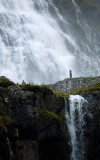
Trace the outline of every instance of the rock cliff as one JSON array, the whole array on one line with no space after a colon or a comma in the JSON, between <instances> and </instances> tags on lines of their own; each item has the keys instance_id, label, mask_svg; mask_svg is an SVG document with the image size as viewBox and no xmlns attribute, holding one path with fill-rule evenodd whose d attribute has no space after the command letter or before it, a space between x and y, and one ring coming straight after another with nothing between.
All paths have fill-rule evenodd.
<instances>
[{"instance_id":1,"label":"rock cliff","mask_svg":"<svg viewBox=\"0 0 100 160\"><path fill-rule=\"evenodd\" d=\"M20 85L15 85L15 84L4 77L0 77L0 116L2 124L0 126L0 160L11 160L9 159L16 160L52 160L50 159L55 160L68 159L67 153L69 155L70 151L70 147L68 145L68 137L67 128L65 124L64 111L64 100L63 96L56 93L56 94L51 90L45 86ZM10 121L7 124L6 121Z\"/></svg>"},{"instance_id":2,"label":"rock cliff","mask_svg":"<svg viewBox=\"0 0 100 160\"><path fill-rule=\"evenodd\" d=\"M70 138L65 118L65 107L64 96L66 97L68 108L70 103L69 98L70 92L64 95L59 92L55 92L50 89L46 86L35 86L27 84L25 85L17 85L10 81L4 77L0 77L0 160L59 160L70 160L71 151ZM85 152L85 159L90 160L100 160L100 83L98 82L91 86L74 90L71 94L78 94L83 96L87 100L89 105L89 110L92 116L87 116L85 120L86 124L85 132L84 136ZM78 116L78 113L75 115Z\"/></svg>"}]
</instances>

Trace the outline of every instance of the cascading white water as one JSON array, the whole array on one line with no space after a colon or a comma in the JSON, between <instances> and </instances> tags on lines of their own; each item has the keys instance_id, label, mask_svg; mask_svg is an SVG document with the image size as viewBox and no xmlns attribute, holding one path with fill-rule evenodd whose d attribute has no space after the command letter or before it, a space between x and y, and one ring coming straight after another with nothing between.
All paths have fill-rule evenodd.
<instances>
[{"instance_id":1,"label":"cascading white water","mask_svg":"<svg viewBox=\"0 0 100 160\"><path fill-rule=\"evenodd\" d=\"M72 0L73 5L74 5L76 16L77 23L79 26L82 32L81 34L81 38L79 37L80 41L80 43L78 39L77 42L79 45L79 50L78 52L76 51L77 58L79 55L79 61L81 62L82 66L80 67L84 68L80 71L82 71L82 75L84 75L85 70L86 71L86 76L93 75L91 76L99 75L100 75L100 74L98 69L100 65L100 54L99 56L100 48L100 44L98 38L98 36L100 36L99 32L95 33L92 28L87 22L86 17L84 17L84 16L81 9L78 5L76 1L77 0ZM95 69L94 74L92 71L94 67ZM87 71L86 70L86 68L88 68ZM80 58L83 57L83 59ZM83 60L84 62L84 63L82 62ZM80 56L79 54L80 52Z\"/></svg>"},{"instance_id":2,"label":"cascading white water","mask_svg":"<svg viewBox=\"0 0 100 160\"><path fill-rule=\"evenodd\" d=\"M15 81L22 81L22 79L29 81L32 81L36 83L45 82L49 82L49 80L53 81L59 79L59 74L62 79L66 73L66 69L70 69L73 65L74 58L67 49L65 43L65 36L69 40L72 45L75 45L74 42L69 35L63 33L61 29L57 23L56 19L51 16L48 9L49 2L41 0L36 1L36 0L32 1L24 0L26 1L20 0L14 0L6 2L5 0L0 0L1 11L0 14L0 51L0 74L5 75L9 77ZM37 11L35 4L38 8ZM56 14L60 17L59 13ZM55 9L56 12L59 11Z\"/></svg>"},{"instance_id":3,"label":"cascading white water","mask_svg":"<svg viewBox=\"0 0 100 160\"><path fill-rule=\"evenodd\" d=\"M14 156L13 158L13 153L11 149L9 138L7 136L7 143L9 151L10 156L10 160L13 160Z\"/></svg>"},{"instance_id":4,"label":"cascading white water","mask_svg":"<svg viewBox=\"0 0 100 160\"><path fill-rule=\"evenodd\" d=\"M10 160L13 160L14 158L14 157L11 147L10 142L8 136L6 140L8 146L9 152L9 156ZM5 131L7 135L7 128L5 126Z\"/></svg>"},{"instance_id":5,"label":"cascading white water","mask_svg":"<svg viewBox=\"0 0 100 160\"><path fill-rule=\"evenodd\" d=\"M71 138L71 148L72 146L71 160L84 160L85 158L85 146L86 148L85 144L84 133L86 129L86 125L85 120L86 117L91 117L91 115L89 111L89 106L87 100L85 100L82 96L78 95L70 95L70 107L68 111L67 107L66 98L65 101L65 106L66 118L66 122L69 130L69 134Z\"/></svg>"},{"instance_id":6,"label":"cascading white water","mask_svg":"<svg viewBox=\"0 0 100 160\"><path fill-rule=\"evenodd\" d=\"M90 44L87 47L87 42L83 48L84 40L79 40L72 34L71 25L65 17L59 12L59 8L54 5L53 0L47 0L49 1L43 0L0 0L0 75L4 75L16 82L22 82L23 79L28 82L39 83L52 83L59 80L63 79L69 76L68 74L70 69L72 69L75 76L87 76L99 75L100 71L99 72L100 62L99 55L93 57L93 53L90 57L90 53L92 50ZM75 0L72 0L75 7L76 16L78 21L77 20L78 25L82 28L84 26L81 25L80 19L78 15L78 9ZM94 47L94 52L97 53L100 48ZM82 49L78 42L82 41ZM95 41L91 41L92 45ZM86 30L86 34L88 38L88 36ZM84 30L85 33L85 27ZM96 41L96 35L95 38Z\"/></svg>"}]
</instances>

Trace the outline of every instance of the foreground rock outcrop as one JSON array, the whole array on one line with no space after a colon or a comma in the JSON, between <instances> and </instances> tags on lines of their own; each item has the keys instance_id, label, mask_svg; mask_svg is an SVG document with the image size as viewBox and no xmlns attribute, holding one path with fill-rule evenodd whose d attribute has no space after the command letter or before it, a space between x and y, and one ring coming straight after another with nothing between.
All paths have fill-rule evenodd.
<instances>
[{"instance_id":1,"label":"foreground rock outcrop","mask_svg":"<svg viewBox=\"0 0 100 160\"><path fill-rule=\"evenodd\" d=\"M4 77L1 77L0 80L0 116L2 121L2 125L0 127L0 160L10 160L8 159L16 160L48 160L62 160L60 159L66 160L70 152L70 148L68 145L68 137L67 128L65 123L64 112L64 99L61 95L53 93L52 91L45 86L39 86L23 85L19 86L10 81ZM2 113L2 109L7 118L5 118L9 120L9 124L5 123L4 117Z\"/></svg>"}]
</instances>

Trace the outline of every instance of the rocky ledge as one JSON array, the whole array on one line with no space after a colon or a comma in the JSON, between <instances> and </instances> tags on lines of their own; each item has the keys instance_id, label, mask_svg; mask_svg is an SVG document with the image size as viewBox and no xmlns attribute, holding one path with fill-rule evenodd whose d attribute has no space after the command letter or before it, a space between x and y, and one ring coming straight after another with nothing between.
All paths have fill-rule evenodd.
<instances>
[{"instance_id":1,"label":"rocky ledge","mask_svg":"<svg viewBox=\"0 0 100 160\"><path fill-rule=\"evenodd\" d=\"M68 78L62 81L59 81L54 84L49 85L50 88L56 91L59 91L64 93L69 92L71 92L77 88L77 89L81 88L85 88L91 86L89 85L94 85L98 82L100 82L100 76L98 77L86 77L72 78Z\"/></svg>"}]
</instances>

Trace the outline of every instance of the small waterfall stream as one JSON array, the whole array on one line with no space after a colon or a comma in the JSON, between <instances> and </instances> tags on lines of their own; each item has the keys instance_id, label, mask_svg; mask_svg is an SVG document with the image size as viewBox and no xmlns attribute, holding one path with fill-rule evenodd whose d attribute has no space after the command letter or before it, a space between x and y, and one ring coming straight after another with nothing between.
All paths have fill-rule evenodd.
<instances>
[{"instance_id":1,"label":"small waterfall stream","mask_svg":"<svg viewBox=\"0 0 100 160\"><path fill-rule=\"evenodd\" d=\"M67 106L66 97L65 100L65 111L66 121L69 131L70 138L70 142L72 150L71 156L71 160L86 160L85 155L86 151L85 150L86 147L85 144L84 134L86 130L86 123L85 121L86 117L91 117L91 115L89 109L88 101L83 98L82 96L78 95L70 95L70 103L69 107L70 107L68 110Z\"/></svg>"},{"instance_id":2,"label":"small waterfall stream","mask_svg":"<svg viewBox=\"0 0 100 160\"><path fill-rule=\"evenodd\" d=\"M10 139L9 141L8 135L6 141L8 147L9 153L9 160L14 160L14 157L13 152L11 148ZM5 131L7 134L7 128L5 126Z\"/></svg>"},{"instance_id":3,"label":"small waterfall stream","mask_svg":"<svg viewBox=\"0 0 100 160\"><path fill-rule=\"evenodd\" d=\"M11 160L13 160L13 154L10 143L8 136L7 139L7 143L9 151L10 157L9 155L10 159Z\"/></svg>"}]
</instances>

